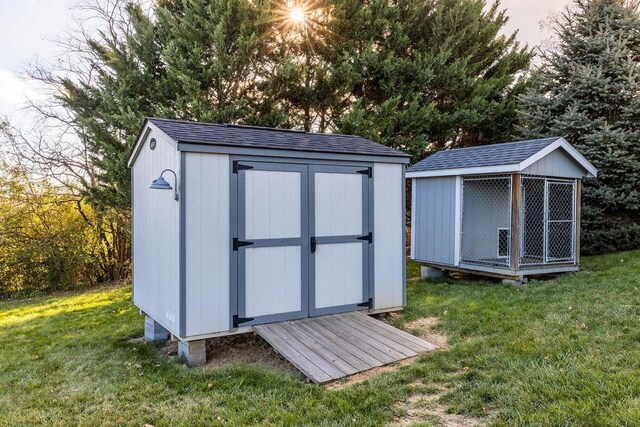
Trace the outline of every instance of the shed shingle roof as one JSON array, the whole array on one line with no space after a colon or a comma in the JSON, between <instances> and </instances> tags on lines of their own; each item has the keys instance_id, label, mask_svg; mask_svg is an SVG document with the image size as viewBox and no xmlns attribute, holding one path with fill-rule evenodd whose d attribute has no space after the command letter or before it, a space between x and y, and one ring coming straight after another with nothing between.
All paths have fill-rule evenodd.
<instances>
[{"instance_id":1,"label":"shed shingle roof","mask_svg":"<svg viewBox=\"0 0 640 427\"><path fill-rule=\"evenodd\" d=\"M511 165L520 163L559 139L559 137L549 137L547 138L512 142L457 149L446 150L440 151L430 156L408 168L406 172L416 172L451 169L507 165Z\"/></svg>"},{"instance_id":2,"label":"shed shingle roof","mask_svg":"<svg viewBox=\"0 0 640 427\"><path fill-rule=\"evenodd\" d=\"M355 135L325 134L251 126L206 123L154 118L145 119L154 124L173 139L181 143L230 146L271 149L366 155L379 156L410 157L405 153Z\"/></svg>"}]
</instances>

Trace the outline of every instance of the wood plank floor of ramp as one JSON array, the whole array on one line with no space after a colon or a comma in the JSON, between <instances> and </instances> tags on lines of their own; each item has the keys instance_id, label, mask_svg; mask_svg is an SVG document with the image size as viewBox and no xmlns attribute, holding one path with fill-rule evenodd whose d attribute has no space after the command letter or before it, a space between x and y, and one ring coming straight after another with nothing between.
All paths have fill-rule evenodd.
<instances>
[{"instance_id":1,"label":"wood plank floor of ramp","mask_svg":"<svg viewBox=\"0 0 640 427\"><path fill-rule=\"evenodd\" d=\"M324 383L411 357L436 349L435 345L369 316L363 313L355 312L343 314L331 315L254 326L254 330L283 356L315 383Z\"/></svg>"}]
</instances>

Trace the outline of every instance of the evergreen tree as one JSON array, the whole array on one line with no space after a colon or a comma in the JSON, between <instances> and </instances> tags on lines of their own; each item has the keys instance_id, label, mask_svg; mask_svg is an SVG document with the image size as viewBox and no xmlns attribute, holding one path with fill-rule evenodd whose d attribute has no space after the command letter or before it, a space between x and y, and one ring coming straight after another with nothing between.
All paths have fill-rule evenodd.
<instances>
[{"instance_id":1,"label":"evergreen tree","mask_svg":"<svg viewBox=\"0 0 640 427\"><path fill-rule=\"evenodd\" d=\"M519 45L515 34L505 37L499 33L508 18L497 2L487 9L485 0L400 0L392 2L376 0L363 9L358 1L343 2L341 9L346 18L339 32L354 41L350 59L357 79L353 82L354 106L340 121L340 130L347 133L355 133L408 152L417 160L436 150L499 142L512 137L516 116L516 97L524 91L525 81L520 77L528 68L531 56L527 48Z\"/></svg>"},{"instance_id":2,"label":"evergreen tree","mask_svg":"<svg viewBox=\"0 0 640 427\"><path fill-rule=\"evenodd\" d=\"M172 96L170 105L176 118L208 122L257 124L271 126L282 126L286 121L285 114L279 109L275 99L263 96L265 82L270 76L272 65L267 59L268 49L274 35L272 19L269 8L260 2L245 0L190 1L181 0L166 3L155 9L159 19L157 26L166 36L166 42L162 49L162 56L166 64L166 79L163 83Z\"/></svg>"},{"instance_id":3,"label":"evergreen tree","mask_svg":"<svg viewBox=\"0 0 640 427\"><path fill-rule=\"evenodd\" d=\"M127 208L130 204L130 178L126 163L134 138L145 116L164 115L170 114L164 84L165 72L160 55L160 42L154 24L138 5L132 3L123 8L117 2L106 11L114 12L95 37L84 40L85 50L76 71L59 77L45 75L46 82L58 89L55 95L61 107L70 113L71 120L65 118L60 121L72 121L78 137L84 141L95 170L95 181L90 183L86 189L88 201L98 208Z\"/></svg>"},{"instance_id":4,"label":"evergreen tree","mask_svg":"<svg viewBox=\"0 0 640 427\"><path fill-rule=\"evenodd\" d=\"M110 17L96 37L87 40L81 68L73 75L53 79L54 86L64 88L57 97L72 118L80 136L87 142L98 179L87 190L93 205L126 207L130 204L129 174L125 163L143 117L156 116L215 122L228 122L297 128L309 131L355 133L409 152L417 158L438 149L492 142L508 138L514 126L516 96L523 91L523 81L517 77L529 66L530 54L515 41L515 34L508 37L498 35L507 18L497 2L485 12L486 0L370 0L323 0L300 2L307 15L303 23L290 22L287 2L263 0L162 0L151 6L150 15L138 3L125 3L121 0L104 0L107 6L101 15Z\"/></svg>"},{"instance_id":5,"label":"evergreen tree","mask_svg":"<svg viewBox=\"0 0 640 427\"><path fill-rule=\"evenodd\" d=\"M587 180L584 186L583 233L582 245L584 253L596 253L640 247L640 16L637 3L623 0L576 0L574 6L556 19L557 48L543 54L543 61L534 79L535 86L522 98L521 118L524 124L523 133L525 137L557 135L564 137L586 156L599 170L598 180Z\"/></svg>"}]
</instances>

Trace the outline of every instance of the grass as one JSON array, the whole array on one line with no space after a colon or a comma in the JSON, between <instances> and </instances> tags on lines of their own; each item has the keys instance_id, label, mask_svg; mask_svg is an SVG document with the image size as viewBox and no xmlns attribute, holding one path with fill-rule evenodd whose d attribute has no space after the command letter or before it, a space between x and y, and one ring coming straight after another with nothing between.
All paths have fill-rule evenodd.
<instances>
[{"instance_id":1,"label":"grass","mask_svg":"<svg viewBox=\"0 0 640 427\"><path fill-rule=\"evenodd\" d=\"M208 370L188 369L176 360L168 360L158 348L135 339L142 334L142 320L131 303L129 287L104 288L83 293L66 294L0 303L0 424L5 425L236 425L381 425L403 415L402 403L418 392L427 395L445 387L449 390L438 399L451 412L476 416L493 425L640 425L640 250L583 259L583 272L565 275L553 281L535 281L521 287L505 286L495 282L450 280L408 283L408 305L402 316L393 319L399 326L422 317L438 317L437 329L449 337L450 348L422 357L415 362L348 387L336 390L303 383L297 377L248 365ZM437 417L426 417L424 423L437 422Z\"/></svg>"}]
</instances>

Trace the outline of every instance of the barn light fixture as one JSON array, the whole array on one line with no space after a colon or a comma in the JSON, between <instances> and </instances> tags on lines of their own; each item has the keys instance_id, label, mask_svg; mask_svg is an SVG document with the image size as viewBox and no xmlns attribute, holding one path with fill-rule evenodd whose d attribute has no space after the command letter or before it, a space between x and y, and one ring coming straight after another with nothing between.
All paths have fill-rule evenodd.
<instances>
[{"instance_id":1,"label":"barn light fixture","mask_svg":"<svg viewBox=\"0 0 640 427\"><path fill-rule=\"evenodd\" d=\"M179 199L177 188L177 177L174 171L170 169L164 169L159 177L153 181L149 188L152 189L166 190L170 190L174 189L174 198L177 202ZM170 172L173 174L174 178L175 190L163 177L164 172Z\"/></svg>"}]
</instances>

